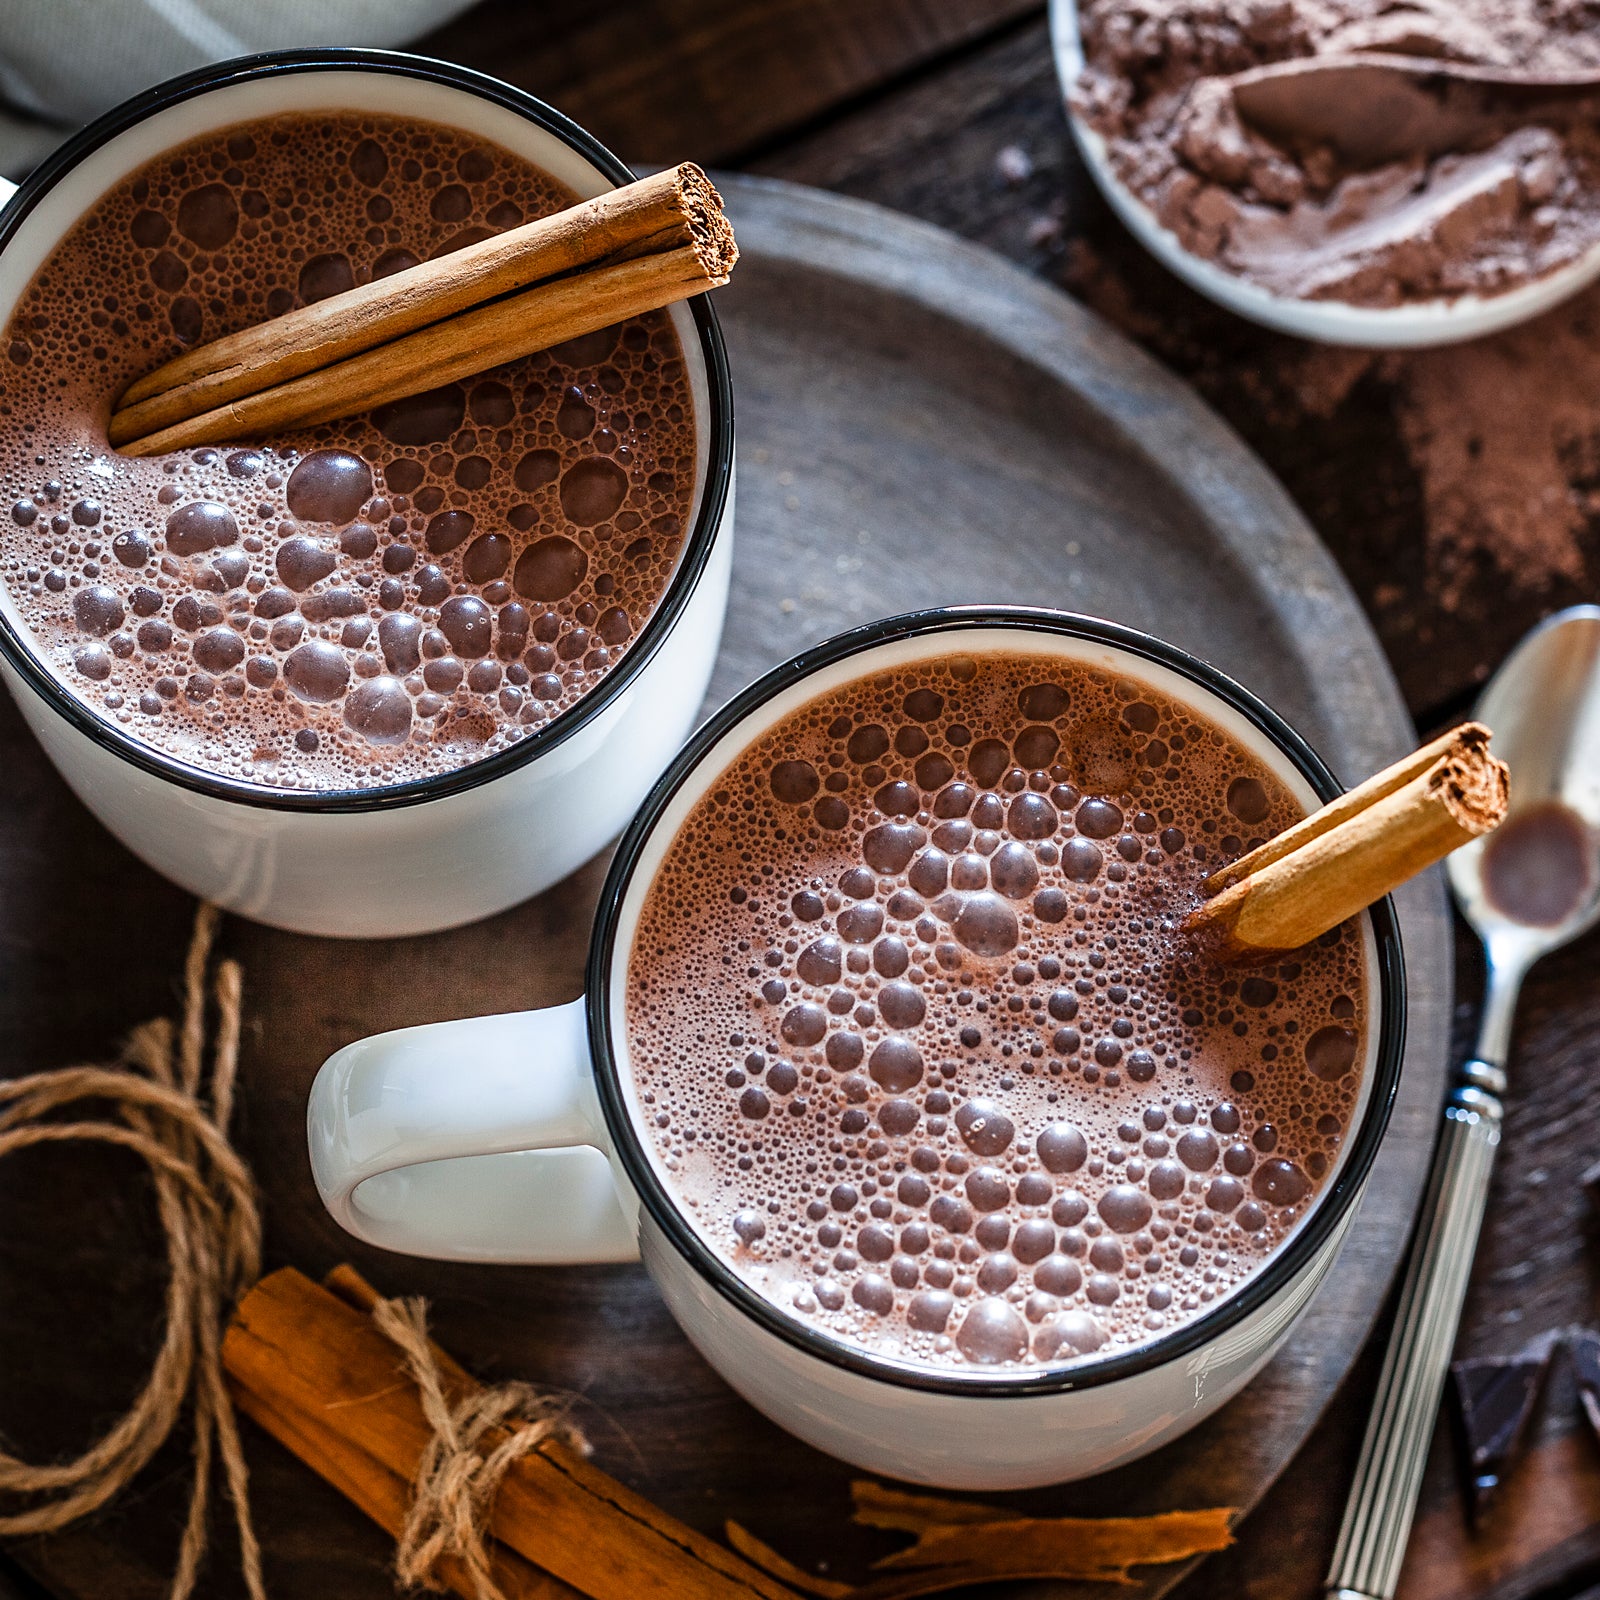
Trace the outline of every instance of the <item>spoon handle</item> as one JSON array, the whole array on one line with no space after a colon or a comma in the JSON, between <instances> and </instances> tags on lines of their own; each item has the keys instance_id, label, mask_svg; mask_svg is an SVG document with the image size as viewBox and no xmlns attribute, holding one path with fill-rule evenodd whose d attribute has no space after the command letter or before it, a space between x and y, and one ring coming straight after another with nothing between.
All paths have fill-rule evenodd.
<instances>
[{"instance_id":1,"label":"spoon handle","mask_svg":"<svg viewBox=\"0 0 1600 1600\"><path fill-rule=\"evenodd\" d=\"M1469 1061L1445 1111L1445 1123L1407 1268L1396 1318L1325 1591L1334 1600L1391 1600L1398 1586L1420 1486L1486 1204L1493 1162L1500 1135L1504 1073L1488 1062Z\"/></svg>"}]
</instances>

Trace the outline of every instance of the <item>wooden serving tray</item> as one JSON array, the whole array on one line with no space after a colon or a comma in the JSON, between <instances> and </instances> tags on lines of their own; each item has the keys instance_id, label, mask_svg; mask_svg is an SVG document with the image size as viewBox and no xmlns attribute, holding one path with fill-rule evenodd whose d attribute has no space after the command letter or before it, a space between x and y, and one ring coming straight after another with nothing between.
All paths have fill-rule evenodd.
<instances>
[{"instance_id":1,"label":"wooden serving tray","mask_svg":"<svg viewBox=\"0 0 1600 1600\"><path fill-rule=\"evenodd\" d=\"M734 587L713 702L808 643L877 616L944 602L1028 602L1096 613L1155 632L1222 666L1297 723L1346 782L1361 778L1409 747L1413 733L1376 640L1328 554L1265 468L1191 392L1076 304L984 251L890 212L777 182L722 179L745 258L719 302L734 375L740 458ZM576 1392L601 1464L694 1525L717 1533L731 1516L802 1564L849 1580L898 1541L848 1522L850 1470L783 1435L722 1386L680 1336L640 1267L532 1269L442 1265L364 1250L323 1213L310 1182L302 1124L308 1084L325 1055L350 1039L389 1027L565 1001L577 995L601 861L541 897L483 924L432 937L369 943L324 942L230 921L223 942L245 965L245 1055L237 1137L263 1188L269 1260L317 1274L348 1258L384 1291L428 1294L440 1342L483 1377L523 1376ZM1083 1484L1007 1498L1031 1514L1123 1514L1258 1501L1314 1424L1371 1328L1418 1202L1445 1080L1450 977L1445 899L1435 874L1400 895L1411 995L1408 1061L1399 1104L1344 1253L1284 1352L1216 1419L1135 1467ZM0 946L4 950L0 1072L21 1072L103 1055L129 1024L172 1009L193 904L118 848L66 791L6 701L0 704ZM101 1148L26 1153L0 1166L0 1435L33 1460L83 1447L133 1395L158 1338L164 1268L155 1217L135 1164ZM271 1440L249 1431L254 1506L274 1593L388 1597L388 1540ZM10 1556L54 1596L131 1600L164 1594L186 1495L187 1451L180 1441L110 1511L68 1532L11 1546ZM206 1592L238 1590L222 1510ZM1168 1594L1184 1571L1143 1568L1137 1594Z\"/></svg>"}]
</instances>

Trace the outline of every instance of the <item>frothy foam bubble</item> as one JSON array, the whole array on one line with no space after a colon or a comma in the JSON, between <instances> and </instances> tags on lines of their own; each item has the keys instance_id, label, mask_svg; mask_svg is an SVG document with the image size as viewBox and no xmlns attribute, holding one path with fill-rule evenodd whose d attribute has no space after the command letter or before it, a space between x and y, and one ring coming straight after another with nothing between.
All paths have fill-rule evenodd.
<instances>
[{"instance_id":1,"label":"frothy foam bubble","mask_svg":"<svg viewBox=\"0 0 1600 1600\"><path fill-rule=\"evenodd\" d=\"M660 1166L692 1224L737 1273L779 1309L848 1343L954 1371L1034 1368L1135 1348L1200 1314L1257 1272L1305 1214L1335 1162L1358 1098L1366 963L1355 924L1280 964L1247 972L1206 969L1174 933L1202 878L1302 814L1281 783L1207 720L1146 685L1059 663L999 655L917 663L829 693L783 720L736 760L690 814L647 893L628 971L628 1045L636 1089Z\"/></svg>"}]
</instances>

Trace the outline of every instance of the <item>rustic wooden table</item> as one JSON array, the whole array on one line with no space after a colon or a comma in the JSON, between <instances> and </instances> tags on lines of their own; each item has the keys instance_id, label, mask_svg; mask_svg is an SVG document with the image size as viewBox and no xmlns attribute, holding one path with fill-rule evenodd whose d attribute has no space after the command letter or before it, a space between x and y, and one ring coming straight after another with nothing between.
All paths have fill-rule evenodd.
<instances>
[{"instance_id":1,"label":"rustic wooden table","mask_svg":"<svg viewBox=\"0 0 1600 1600\"><path fill-rule=\"evenodd\" d=\"M1309 348L1240 323L1190 294L1147 259L1111 219L1076 160L1062 115L1042 7L1031 0L878 0L871 8L834 0L616 0L602 12L572 0L488 0L419 47L510 79L567 111L636 163L685 159L809 183L890 205L997 249L1078 296L1197 387L1277 472L1339 560L1376 626L1420 728L1464 712L1491 666L1538 615L1600 589L1600 417L1548 399L1600 357L1600 297L1525 334L1463 352L1385 360ZM1538 1331L1598 1318L1600 1220L1577 1180L1591 1162L1600 1091L1583 1073L1600 1037L1599 937L1592 936L1535 972L1524 999L1505 1148L1460 1347L1464 1354L1509 1353ZM1600 1449L1581 1427L1569 1377L1554 1373L1530 1451L1483 1529L1468 1531L1444 1428L1435 1444L1404 1594L1407 1600L1575 1600L1600 1582ZM1247 1596L1293 1600L1318 1594L1376 1373L1369 1348L1320 1426L1226 1554L1205 1564L1176 1591L1187 1600ZM151 895L148 935L164 949L181 940L185 905L175 893ZM94 1052L126 1017L89 1002L72 1028L72 1048ZM1458 939L1459 1047L1465 1047L1480 975L1474 947ZM715 1451L715 1416L685 1420L684 1443ZM92 929L95 896L85 891L73 914ZM118 1293L149 1288L131 1268ZM1477 502L1479 474L1495 491Z\"/></svg>"},{"instance_id":2,"label":"rustic wooden table","mask_svg":"<svg viewBox=\"0 0 1600 1600\"><path fill-rule=\"evenodd\" d=\"M1340 562L1377 628L1418 725L1424 731L1468 710L1483 679L1526 628L1552 608L1600 596L1600 412L1541 411L1541 392L1570 378L1574 355L1600 353L1600 294L1538 326L1469 351L1387 359L1311 348L1237 320L1190 292L1148 258L1111 217L1077 159L1063 115L1043 7L1034 0L879 0L869 8L838 0L616 0L598 17L590 5L489 0L421 47L516 81L571 113L631 162L684 160L808 182L898 208L1000 251L1077 295L1197 387L1279 475ZM1535 1333L1600 1316L1600 1215L1578 1180L1594 1159L1600 1103L1600 935L1592 935L1535 970L1522 1002L1505 1142L1458 1353L1508 1354ZM1554 1371L1530 1450L1482 1529L1467 1526L1446 1427L1436 1438L1403 1594L1407 1600L1567 1600L1600 1584L1600 1445L1582 1429L1568 1374ZM1188 1600L1248 1596L1287 1600L1319 1594L1377 1369L1369 1348L1317 1431L1228 1553L1207 1563L1178 1591ZM1466 932L1458 937L1458 1050L1467 1049L1482 971Z\"/></svg>"}]
</instances>

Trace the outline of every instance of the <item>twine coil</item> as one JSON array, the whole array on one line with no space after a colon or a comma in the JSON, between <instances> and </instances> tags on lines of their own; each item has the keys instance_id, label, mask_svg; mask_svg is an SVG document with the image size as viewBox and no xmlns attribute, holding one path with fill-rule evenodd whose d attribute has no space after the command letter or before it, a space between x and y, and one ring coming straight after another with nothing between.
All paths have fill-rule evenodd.
<instances>
[{"instance_id":1,"label":"twine coil","mask_svg":"<svg viewBox=\"0 0 1600 1600\"><path fill-rule=\"evenodd\" d=\"M260 1224L252 1178L227 1138L238 1059L243 974L235 961L219 963L212 991L217 1019L208 1102L203 1081L206 1049L207 971L220 917L216 906L198 908L185 966L184 1005L179 1026L164 1018L141 1025L130 1037L120 1067L76 1066L0 1082L0 1158L20 1149L56 1143L97 1142L126 1148L146 1161L153 1180L169 1265L164 1339L140 1395L119 1422L74 1461L41 1467L0 1451L0 1496L23 1504L0 1515L0 1538L52 1532L103 1506L135 1477L171 1433L187 1399L191 1405L194 1478L170 1596L183 1600L193 1592L205 1548L213 1461L219 1455L237 1526L244 1575L251 1600L265 1600L260 1555L249 1512L245 1463L221 1362L221 1324L236 1300L260 1275ZM58 1120L61 1111L88 1101L92 1109L73 1120Z\"/></svg>"},{"instance_id":2,"label":"twine coil","mask_svg":"<svg viewBox=\"0 0 1600 1600\"><path fill-rule=\"evenodd\" d=\"M396 1572L403 1583L441 1591L444 1587L435 1574L442 1557L456 1556L469 1574L478 1600L505 1600L491 1576L486 1530L494 1495L512 1464L554 1438L587 1452L587 1441L567 1416L567 1400L520 1381L474 1391L452 1406L446 1398L442 1377L428 1336L426 1300L415 1298L378 1300L371 1313L375 1324L400 1350L417 1387L432 1436L419 1464L413 1497L396 1557ZM486 1436L514 1422L520 1424L484 1454Z\"/></svg>"},{"instance_id":3,"label":"twine coil","mask_svg":"<svg viewBox=\"0 0 1600 1600\"><path fill-rule=\"evenodd\" d=\"M169 1592L171 1600L189 1600L206 1550L212 1473L218 1457L232 1504L246 1587L251 1600L266 1600L260 1553L249 1509L247 1472L221 1357L221 1332L236 1302L261 1274L261 1226L253 1179L227 1137L238 1066L243 972L231 959L218 963L209 994L217 1015L208 1092L205 1084L207 973L221 916L215 905L199 906L185 964L182 1019L157 1019L133 1030L118 1066L80 1065L0 1082L0 1156L42 1145L91 1141L125 1148L143 1159L152 1175L169 1265L163 1342L141 1392L125 1416L74 1461L38 1466L0 1450L0 1506L0 1539L56 1532L108 1503L146 1466L190 1404L194 1473L179 1554ZM402 1351L434 1434L423 1456L395 1565L402 1583L440 1589L435 1566L446 1555L461 1560L480 1600L504 1600L492 1579L485 1534L494 1493L514 1462L554 1437L587 1450L562 1398L520 1382L479 1390L451 1406L427 1332L425 1300L378 1300L372 1313L376 1325ZM59 1114L86 1101L91 1110L68 1121ZM519 1423L483 1453L489 1434Z\"/></svg>"}]
</instances>

